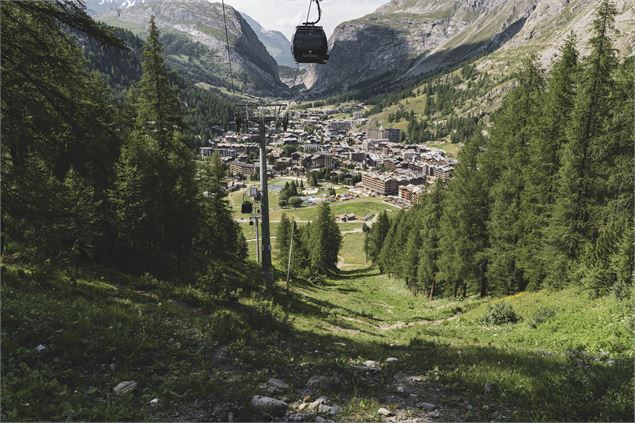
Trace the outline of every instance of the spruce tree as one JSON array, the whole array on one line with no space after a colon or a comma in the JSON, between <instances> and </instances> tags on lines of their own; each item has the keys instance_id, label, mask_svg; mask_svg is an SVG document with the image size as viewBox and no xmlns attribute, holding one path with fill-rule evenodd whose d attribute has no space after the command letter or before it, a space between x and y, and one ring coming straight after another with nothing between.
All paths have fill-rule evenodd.
<instances>
[{"instance_id":1,"label":"spruce tree","mask_svg":"<svg viewBox=\"0 0 635 423\"><path fill-rule=\"evenodd\" d=\"M541 70L537 66L534 56L524 61L518 77L518 85L505 99L502 109L494 120L494 128L485 153L486 169L493 172L494 179L490 189L491 205L488 226L490 245L488 252L488 266L487 273L491 289L499 293L509 293L525 289L527 283L521 263L521 253L518 243L524 232L524 210L522 206L521 199L525 184L526 167L528 162L530 143L540 116L541 98L543 91L543 78Z\"/></svg>"},{"instance_id":2,"label":"spruce tree","mask_svg":"<svg viewBox=\"0 0 635 423\"><path fill-rule=\"evenodd\" d=\"M365 250L368 257L372 262L374 264L379 264L381 270L383 273L383 266L378 262L380 253L388 232L390 229L390 222L386 211L384 210L379 215L376 221L370 229L370 231L366 233L365 242Z\"/></svg>"},{"instance_id":3,"label":"spruce tree","mask_svg":"<svg viewBox=\"0 0 635 423\"><path fill-rule=\"evenodd\" d=\"M342 236L332 213L328 202L323 202L319 205L317 216L311 225L310 244L309 246L311 267L319 273L326 274L334 272L337 268L338 256L342 241Z\"/></svg>"},{"instance_id":4,"label":"spruce tree","mask_svg":"<svg viewBox=\"0 0 635 423\"><path fill-rule=\"evenodd\" d=\"M544 234L552 207L556 197L556 180L560 164L561 151L567 140L565 129L569 121L573 107L578 68L578 54L575 47L575 36L571 34L561 49L559 57L554 64L547 80L545 100L541 118L531 142L529 164L525 170L526 186L521 199L522 206L524 210L524 233L519 243L520 254L519 263L525 270L528 283L532 288L539 288L545 276L545 267L552 258L541 253L544 240Z\"/></svg>"},{"instance_id":5,"label":"spruce tree","mask_svg":"<svg viewBox=\"0 0 635 423\"><path fill-rule=\"evenodd\" d=\"M431 192L424 197L421 224L421 249L419 255L419 261L416 270L416 274L419 286L426 292L429 299L433 299L440 289L439 271L440 241L441 234L440 229L441 220L443 213L443 207L445 192L445 187L443 181L437 181L434 185ZM457 292L455 288L455 297Z\"/></svg>"},{"instance_id":6,"label":"spruce tree","mask_svg":"<svg viewBox=\"0 0 635 423\"><path fill-rule=\"evenodd\" d=\"M479 167L479 156L485 141L482 136L477 136L466 143L459 155L459 162L455 169L454 177L448 184L440 227L441 236L439 242L440 253L439 260L439 278L453 285L458 285L463 289L479 293L482 297L488 293L487 280L485 275L486 263L485 252L488 246L488 238L487 225L489 206L488 187L486 183L487 178Z\"/></svg>"},{"instance_id":7,"label":"spruce tree","mask_svg":"<svg viewBox=\"0 0 635 423\"><path fill-rule=\"evenodd\" d=\"M287 271L288 259L291 235L291 222L285 213L283 213L280 220L276 233L276 242L277 258L282 270L285 272Z\"/></svg>"},{"instance_id":8,"label":"spruce tree","mask_svg":"<svg viewBox=\"0 0 635 423\"><path fill-rule=\"evenodd\" d=\"M595 172L593 154L601 148L600 144L605 141L602 136L612 114L611 92L614 88L614 75L618 62L610 37L613 32L616 10L613 4L607 0L603 0L597 9L597 16L593 23L593 36L590 41L591 54L583 60L575 102L567 130L567 143L563 150L557 185L557 197L550 218L546 234L547 247L544 254L550 258L546 281L551 286L561 286L571 281L576 262L579 258L581 251L589 246L597 236L591 217L593 207L597 204Z\"/></svg>"}]
</instances>

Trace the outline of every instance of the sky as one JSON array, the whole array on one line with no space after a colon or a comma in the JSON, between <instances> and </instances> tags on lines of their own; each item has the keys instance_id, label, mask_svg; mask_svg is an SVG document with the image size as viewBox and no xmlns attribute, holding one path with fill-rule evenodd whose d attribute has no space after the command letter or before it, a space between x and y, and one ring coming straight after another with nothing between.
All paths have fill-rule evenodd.
<instances>
[{"instance_id":1,"label":"sky","mask_svg":"<svg viewBox=\"0 0 635 423\"><path fill-rule=\"evenodd\" d=\"M226 4L230 5L255 19L266 29L279 31L286 35L290 41L296 26L305 21L309 5L309 0L225 0ZM323 14L320 23L329 37L339 23L360 17L372 12L390 0L321 0ZM318 13L313 2L311 16L313 21Z\"/></svg>"}]
</instances>

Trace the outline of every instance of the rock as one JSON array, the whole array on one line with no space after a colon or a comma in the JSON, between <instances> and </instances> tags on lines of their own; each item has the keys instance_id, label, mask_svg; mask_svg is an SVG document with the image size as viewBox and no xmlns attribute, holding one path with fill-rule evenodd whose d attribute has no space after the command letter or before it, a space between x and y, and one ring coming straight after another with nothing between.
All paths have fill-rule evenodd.
<instances>
[{"instance_id":1,"label":"rock","mask_svg":"<svg viewBox=\"0 0 635 423\"><path fill-rule=\"evenodd\" d=\"M391 411L383 407L381 408L379 408L378 413L379 415L386 416L386 417L394 415Z\"/></svg>"},{"instance_id":2,"label":"rock","mask_svg":"<svg viewBox=\"0 0 635 423\"><path fill-rule=\"evenodd\" d=\"M150 405L153 406L153 407L158 405L159 401L159 399L157 398L155 398L150 401Z\"/></svg>"},{"instance_id":3,"label":"rock","mask_svg":"<svg viewBox=\"0 0 635 423\"><path fill-rule=\"evenodd\" d=\"M490 394L492 393L494 389L494 385L490 383L485 383L484 388L485 395L486 394Z\"/></svg>"},{"instance_id":4,"label":"rock","mask_svg":"<svg viewBox=\"0 0 635 423\"><path fill-rule=\"evenodd\" d=\"M38 344L36 347L36 351L39 353L44 351L45 349L46 351L46 346L45 346L42 344Z\"/></svg>"},{"instance_id":5,"label":"rock","mask_svg":"<svg viewBox=\"0 0 635 423\"><path fill-rule=\"evenodd\" d=\"M326 397L322 396L320 397L311 403L310 403L308 407L310 411L315 412L317 411L320 405L327 404L325 403L329 400Z\"/></svg>"},{"instance_id":6,"label":"rock","mask_svg":"<svg viewBox=\"0 0 635 423\"><path fill-rule=\"evenodd\" d=\"M312 402L312 398L311 395L305 395L303 399L303 402L308 403L308 402Z\"/></svg>"},{"instance_id":7,"label":"rock","mask_svg":"<svg viewBox=\"0 0 635 423\"><path fill-rule=\"evenodd\" d=\"M284 415L287 410L288 406L285 402L279 400L274 398L258 395L254 395L250 401L250 405L254 408L262 412L275 416L280 416Z\"/></svg>"},{"instance_id":8,"label":"rock","mask_svg":"<svg viewBox=\"0 0 635 423\"><path fill-rule=\"evenodd\" d=\"M229 411L231 412L228 412L227 417L227 421L229 422L233 422L234 420L234 416L233 412Z\"/></svg>"},{"instance_id":9,"label":"rock","mask_svg":"<svg viewBox=\"0 0 635 423\"><path fill-rule=\"evenodd\" d=\"M302 411L307 408L310 404L306 402L301 403L298 407L298 411Z\"/></svg>"},{"instance_id":10,"label":"rock","mask_svg":"<svg viewBox=\"0 0 635 423\"><path fill-rule=\"evenodd\" d=\"M335 342L334 345L343 346L345 347L347 344L342 342Z\"/></svg>"},{"instance_id":11,"label":"rock","mask_svg":"<svg viewBox=\"0 0 635 423\"><path fill-rule=\"evenodd\" d=\"M405 388L402 386L398 386L397 388L397 392L399 393L403 393L405 392Z\"/></svg>"},{"instance_id":12,"label":"rock","mask_svg":"<svg viewBox=\"0 0 635 423\"><path fill-rule=\"evenodd\" d=\"M324 417L318 416L315 418L315 422L318 423L333 423L333 420L322 418Z\"/></svg>"},{"instance_id":13,"label":"rock","mask_svg":"<svg viewBox=\"0 0 635 423\"><path fill-rule=\"evenodd\" d=\"M128 393L133 391L137 386L137 382L133 380L129 381L125 381L121 382L118 384L113 388L113 392L118 395L120 395Z\"/></svg>"},{"instance_id":14,"label":"rock","mask_svg":"<svg viewBox=\"0 0 635 423\"><path fill-rule=\"evenodd\" d=\"M280 390L284 390L289 389L289 385L287 383L280 379L274 378L270 378L267 382L267 384L275 388Z\"/></svg>"},{"instance_id":15,"label":"rock","mask_svg":"<svg viewBox=\"0 0 635 423\"><path fill-rule=\"evenodd\" d=\"M427 402L421 402L417 404L418 407L430 411L432 411L439 407L435 406L437 405Z\"/></svg>"},{"instance_id":16,"label":"rock","mask_svg":"<svg viewBox=\"0 0 635 423\"><path fill-rule=\"evenodd\" d=\"M319 404L317 411L321 414L327 414L334 415L338 413L340 409L338 406L331 406L323 404L321 404L320 406Z\"/></svg>"},{"instance_id":17,"label":"rock","mask_svg":"<svg viewBox=\"0 0 635 423\"><path fill-rule=\"evenodd\" d=\"M285 418L284 420L290 422L303 422L305 418L302 414L288 414Z\"/></svg>"},{"instance_id":18,"label":"rock","mask_svg":"<svg viewBox=\"0 0 635 423\"><path fill-rule=\"evenodd\" d=\"M398 362L399 360L398 358L394 357L390 357L386 359L385 362L389 364Z\"/></svg>"},{"instance_id":19,"label":"rock","mask_svg":"<svg viewBox=\"0 0 635 423\"><path fill-rule=\"evenodd\" d=\"M364 362L363 365L369 368L378 369L380 368L380 366L378 362L372 360L368 360Z\"/></svg>"},{"instance_id":20,"label":"rock","mask_svg":"<svg viewBox=\"0 0 635 423\"><path fill-rule=\"evenodd\" d=\"M227 411L228 411L226 406L224 405L218 405L214 407L212 414L217 418L222 421L226 420Z\"/></svg>"}]
</instances>

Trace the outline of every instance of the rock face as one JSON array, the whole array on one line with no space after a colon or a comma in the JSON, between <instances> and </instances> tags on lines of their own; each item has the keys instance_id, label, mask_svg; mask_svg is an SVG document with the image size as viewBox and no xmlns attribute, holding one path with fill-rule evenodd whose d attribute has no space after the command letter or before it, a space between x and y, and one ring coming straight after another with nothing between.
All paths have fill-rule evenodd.
<instances>
[{"instance_id":1,"label":"rock face","mask_svg":"<svg viewBox=\"0 0 635 423\"><path fill-rule=\"evenodd\" d=\"M547 65L566 36L572 31L578 36L581 48L589 38L589 26L597 6L596 0L393 0L372 13L362 18L340 24L329 39L330 57L328 64L310 66L304 78L304 83L313 95L328 94L349 89L385 89L430 75L474 57L501 49L517 50L521 54L531 51L539 51L543 64ZM619 32L617 45L624 55L630 54L635 34L635 0L615 0L619 14L616 20Z\"/></svg>"},{"instance_id":2,"label":"rock face","mask_svg":"<svg viewBox=\"0 0 635 423\"><path fill-rule=\"evenodd\" d=\"M243 18L247 21L267 50L277 63L282 66L295 67L295 63L291 51L291 43L284 34L278 31L270 30L265 29L262 25L252 18L241 11Z\"/></svg>"},{"instance_id":3,"label":"rock face","mask_svg":"<svg viewBox=\"0 0 635 423\"><path fill-rule=\"evenodd\" d=\"M146 0L112 10L108 10L95 17L111 25L125 28L143 36L151 15L155 17L156 24L166 39L162 39L168 60L181 72L190 73L194 79L213 85L229 87L231 83L229 72L229 61L227 53L223 14L221 3L211 3L205 0L172 1L162 0ZM266 95L279 94L286 89L279 77L277 64L243 16L230 6L225 5L227 20L234 86L243 88L251 92Z\"/></svg>"}]
</instances>

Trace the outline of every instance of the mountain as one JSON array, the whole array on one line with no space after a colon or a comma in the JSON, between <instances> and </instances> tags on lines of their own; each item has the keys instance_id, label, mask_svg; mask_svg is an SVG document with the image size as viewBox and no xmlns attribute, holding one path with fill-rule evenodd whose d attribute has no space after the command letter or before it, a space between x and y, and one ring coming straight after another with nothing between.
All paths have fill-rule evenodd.
<instances>
[{"instance_id":1,"label":"mountain","mask_svg":"<svg viewBox=\"0 0 635 423\"><path fill-rule=\"evenodd\" d=\"M221 3L211 3L205 0L172 1L164 0L92 0L87 3L88 10L102 10L96 15L97 19L113 26L124 28L143 36L150 17L155 16L156 24L165 37L163 41L168 63L181 74L196 82L227 88L234 86L239 91L262 95L281 95L288 89L280 80L278 66L247 21L236 10L229 6L225 6L229 36L233 82L231 77L225 37L223 12Z\"/></svg>"},{"instance_id":2,"label":"mountain","mask_svg":"<svg viewBox=\"0 0 635 423\"><path fill-rule=\"evenodd\" d=\"M284 34L278 31L271 30L267 30L258 22L243 12L240 12L243 17L249 24L265 47L269 53L276 61L280 66L295 67L295 62L291 53L291 43Z\"/></svg>"},{"instance_id":3,"label":"mountain","mask_svg":"<svg viewBox=\"0 0 635 423\"><path fill-rule=\"evenodd\" d=\"M330 59L326 65L312 65L304 76L304 82L312 95L325 95L348 90L386 90L420 80L471 59L499 52L491 56L496 62L497 69L502 70L528 52L537 53L543 64L547 65L566 36L572 31L577 34L582 52L589 36L589 26L593 18L597 0L392 0L371 14L358 19L340 24L329 39ZM616 5L620 13L617 22L620 33L617 44L623 54L630 54L635 32L634 11L635 0L616 0Z\"/></svg>"}]
</instances>

